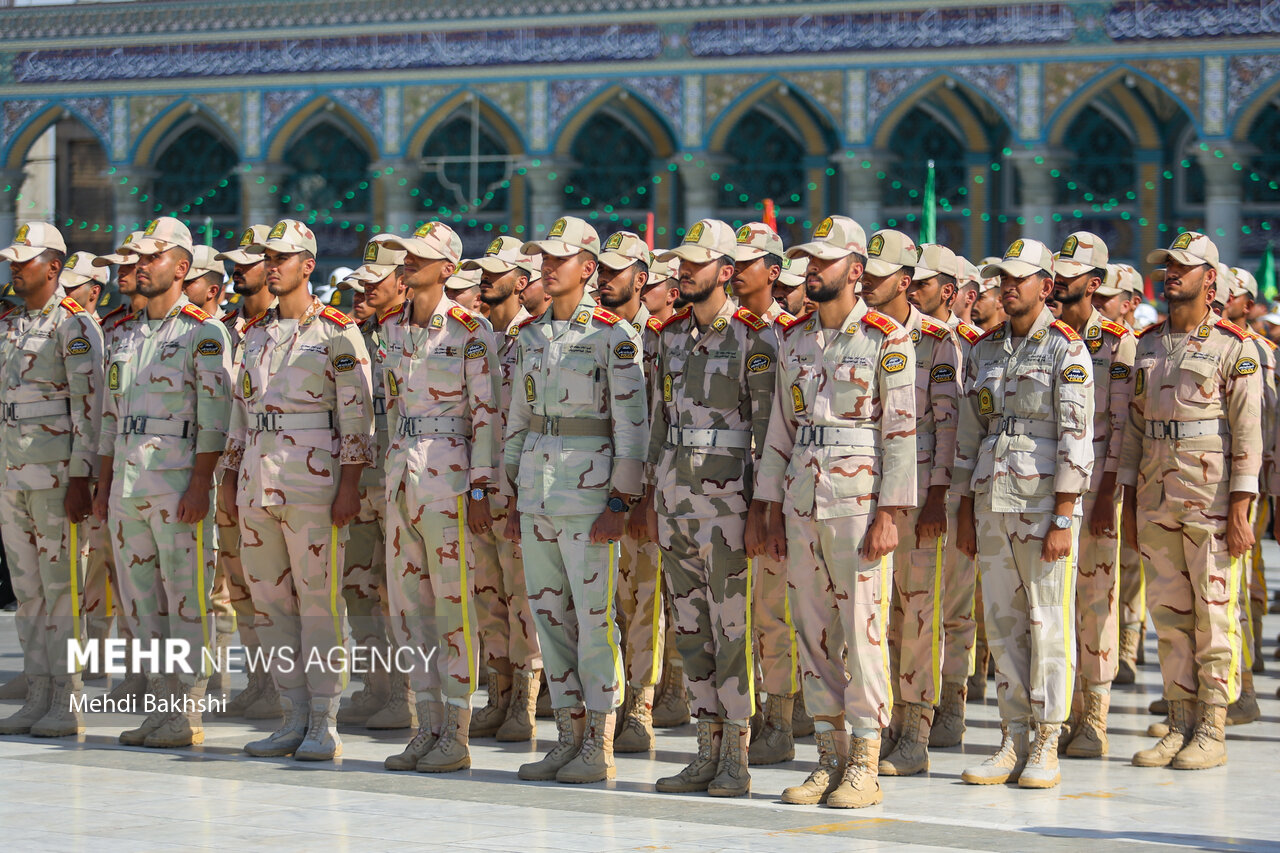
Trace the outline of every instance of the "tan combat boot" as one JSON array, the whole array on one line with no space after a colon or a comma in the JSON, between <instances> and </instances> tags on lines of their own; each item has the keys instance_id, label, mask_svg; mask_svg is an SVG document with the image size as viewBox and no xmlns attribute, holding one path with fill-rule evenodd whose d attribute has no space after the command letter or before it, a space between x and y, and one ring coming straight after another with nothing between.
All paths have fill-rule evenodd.
<instances>
[{"instance_id":1,"label":"tan combat boot","mask_svg":"<svg viewBox=\"0 0 1280 853\"><path fill-rule=\"evenodd\" d=\"M980 785L991 785L1017 781L1027 763L1029 754L1028 727L1025 722L1001 723L1002 739L998 751L979 765L966 769L962 774L962 779L965 783Z\"/></svg>"},{"instance_id":2,"label":"tan combat boot","mask_svg":"<svg viewBox=\"0 0 1280 853\"><path fill-rule=\"evenodd\" d=\"M1168 714L1170 704L1167 699L1161 697L1151 702L1149 706L1149 713L1163 716Z\"/></svg>"},{"instance_id":3,"label":"tan combat boot","mask_svg":"<svg viewBox=\"0 0 1280 853\"><path fill-rule=\"evenodd\" d=\"M690 793L706 791L716 776L722 744L723 726L721 722L699 719L697 723L697 736L698 750L692 761L677 774L657 779L655 786L657 791L665 793Z\"/></svg>"},{"instance_id":4,"label":"tan combat boot","mask_svg":"<svg viewBox=\"0 0 1280 853\"><path fill-rule=\"evenodd\" d=\"M662 728L673 728L688 723L691 718L682 665L676 661L669 660L664 664L662 680L656 692L655 701L652 713L652 726Z\"/></svg>"},{"instance_id":5,"label":"tan combat boot","mask_svg":"<svg viewBox=\"0 0 1280 853\"><path fill-rule=\"evenodd\" d=\"M278 695L284 712L278 729L266 738L248 743L243 748L246 753L256 757L284 757L294 754L306 738L309 722L308 717L307 688L297 688Z\"/></svg>"},{"instance_id":6,"label":"tan combat boot","mask_svg":"<svg viewBox=\"0 0 1280 853\"><path fill-rule=\"evenodd\" d=\"M965 719L965 707L967 688L965 682L953 682L943 681L941 688L940 703L935 712L929 735L929 746L937 748L955 747L961 744L966 730Z\"/></svg>"},{"instance_id":7,"label":"tan combat boot","mask_svg":"<svg viewBox=\"0 0 1280 853\"><path fill-rule=\"evenodd\" d=\"M896 747L899 734L901 732L903 720L905 713L906 704L901 702L895 702L891 711L890 725L881 731L879 741L880 754L877 758L882 759L888 756Z\"/></svg>"},{"instance_id":8,"label":"tan combat boot","mask_svg":"<svg viewBox=\"0 0 1280 853\"><path fill-rule=\"evenodd\" d=\"M403 672L389 675L389 691L385 704L371 715L365 722L365 728L373 730L388 730L416 728L418 724L416 708L413 702L413 692L410 685L408 675Z\"/></svg>"},{"instance_id":9,"label":"tan combat boot","mask_svg":"<svg viewBox=\"0 0 1280 853\"><path fill-rule=\"evenodd\" d=\"M795 755L794 738L792 721L795 695L777 695L771 694L766 701L763 717L763 727L749 747L749 761L751 765L764 766L793 760Z\"/></svg>"},{"instance_id":10,"label":"tan combat boot","mask_svg":"<svg viewBox=\"0 0 1280 853\"><path fill-rule=\"evenodd\" d=\"M1138 752L1132 757L1132 764L1141 767L1167 767L1190 739L1192 727L1191 715L1194 714L1194 703L1189 700L1174 700L1169 702L1168 732L1152 747Z\"/></svg>"},{"instance_id":11,"label":"tan combat boot","mask_svg":"<svg viewBox=\"0 0 1280 853\"><path fill-rule=\"evenodd\" d=\"M1230 726L1246 724L1258 720L1261 716L1254 686L1253 673L1248 670L1243 670L1241 678L1241 687L1238 699L1227 707L1226 725Z\"/></svg>"},{"instance_id":12,"label":"tan combat boot","mask_svg":"<svg viewBox=\"0 0 1280 853\"><path fill-rule=\"evenodd\" d=\"M507 718L509 705L512 699L512 677L498 672L495 668L489 667L486 671L487 699L486 704L471 715L468 736L478 738L486 738L495 736Z\"/></svg>"},{"instance_id":13,"label":"tan combat boot","mask_svg":"<svg viewBox=\"0 0 1280 853\"><path fill-rule=\"evenodd\" d=\"M118 704L130 698L138 703L142 703L148 691L148 680L146 675L142 673L130 673L106 695L106 700L114 704Z\"/></svg>"},{"instance_id":14,"label":"tan combat boot","mask_svg":"<svg viewBox=\"0 0 1280 853\"><path fill-rule=\"evenodd\" d=\"M261 692L253 704L246 708L243 713L244 719L276 719L285 713L277 687L270 672L263 674L263 682Z\"/></svg>"},{"instance_id":15,"label":"tan combat boot","mask_svg":"<svg viewBox=\"0 0 1280 853\"><path fill-rule=\"evenodd\" d=\"M616 713L612 711L603 712L587 711L584 732L578 753L566 764L557 771L555 778L557 782L569 784L580 784L604 781L615 778L616 768L614 761L614 737L616 722Z\"/></svg>"},{"instance_id":16,"label":"tan combat boot","mask_svg":"<svg viewBox=\"0 0 1280 853\"><path fill-rule=\"evenodd\" d=\"M242 717L248 708L257 702L270 679L269 674L249 671L247 675L247 683L246 688L230 699L223 710L218 716L231 717Z\"/></svg>"},{"instance_id":17,"label":"tan combat boot","mask_svg":"<svg viewBox=\"0 0 1280 853\"><path fill-rule=\"evenodd\" d=\"M1108 754L1109 742L1107 731L1110 694L1087 689L1082 691L1084 707L1082 715L1069 745L1066 750L1066 755L1081 758L1098 758Z\"/></svg>"},{"instance_id":18,"label":"tan combat boot","mask_svg":"<svg viewBox=\"0 0 1280 853\"><path fill-rule=\"evenodd\" d=\"M748 763L750 747L750 726L731 723L725 723L722 733L721 748L715 776L707 788L707 793L714 797L733 797L744 796L750 792L751 780L748 770Z\"/></svg>"},{"instance_id":19,"label":"tan combat boot","mask_svg":"<svg viewBox=\"0 0 1280 853\"><path fill-rule=\"evenodd\" d=\"M15 735L28 734L33 726L47 715L52 707L53 693L53 679L49 676L37 676L27 679L28 687L26 701L16 714L0 721L0 735Z\"/></svg>"},{"instance_id":20,"label":"tan combat boot","mask_svg":"<svg viewBox=\"0 0 1280 853\"><path fill-rule=\"evenodd\" d=\"M869 738L851 737L848 757L841 783L827 796L826 805L830 808L851 809L872 806L882 802L883 794L878 782L878 757L880 749L879 738L874 736Z\"/></svg>"},{"instance_id":21,"label":"tan combat boot","mask_svg":"<svg viewBox=\"0 0 1280 853\"><path fill-rule=\"evenodd\" d=\"M401 753L389 757L384 760L384 768L393 771L415 771L419 761L434 747L442 727L445 711L442 703L431 699L417 699L416 708L419 724L414 736Z\"/></svg>"},{"instance_id":22,"label":"tan combat boot","mask_svg":"<svg viewBox=\"0 0 1280 853\"><path fill-rule=\"evenodd\" d=\"M53 678L49 711L30 727L30 734L35 737L51 738L76 736L84 733L84 719L78 703L83 700L83 687L80 675L68 675Z\"/></svg>"},{"instance_id":23,"label":"tan combat boot","mask_svg":"<svg viewBox=\"0 0 1280 853\"><path fill-rule=\"evenodd\" d=\"M1171 765L1174 769L1185 770L1197 770L1213 768L1227 763L1227 754L1225 744L1225 729L1227 710L1225 706L1208 704L1202 701L1197 706L1198 720L1183 747L1172 760Z\"/></svg>"},{"instance_id":24,"label":"tan combat boot","mask_svg":"<svg viewBox=\"0 0 1280 853\"><path fill-rule=\"evenodd\" d=\"M804 701L803 688L797 690L795 701L793 705L792 728L793 738L801 738L813 735L815 730L813 717L807 711Z\"/></svg>"},{"instance_id":25,"label":"tan combat boot","mask_svg":"<svg viewBox=\"0 0 1280 853\"><path fill-rule=\"evenodd\" d=\"M148 693L155 701L154 709L146 716L140 727L122 732L118 737L118 741L123 745L141 746L145 744L146 738L163 725L170 715L175 698L176 678L159 675L152 675L147 679Z\"/></svg>"},{"instance_id":26,"label":"tan combat boot","mask_svg":"<svg viewBox=\"0 0 1280 853\"><path fill-rule=\"evenodd\" d=\"M25 674L21 672L0 686L0 700L26 700L28 691L28 680Z\"/></svg>"},{"instance_id":27,"label":"tan combat boot","mask_svg":"<svg viewBox=\"0 0 1280 853\"><path fill-rule=\"evenodd\" d=\"M514 672L513 688L506 719L496 733L496 740L500 742L521 742L534 740L537 731L536 718L536 707L541 677L541 670L534 669L529 671L518 670Z\"/></svg>"},{"instance_id":28,"label":"tan combat boot","mask_svg":"<svg viewBox=\"0 0 1280 853\"><path fill-rule=\"evenodd\" d=\"M1023 788L1044 789L1056 787L1061 781L1058 752L1058 740L1061 728L1060 723L1036 723L1034 729L1035 736L1025 766L1018 779L1018 785Z\"/></svg>"},{"instance_id":29,"label":"tan combat boot","mask_svg":"<svg viewBox=\"0 0 1280 853\"><path fill-rule=\"evenodd\" d=\"M621 753L635 753L648 752L655 747L655 738L652 721L652 715L655 690L652 686L631 685L628 689L627 703L623 706L621 720L614 742L614 751Z\"/></svg>"},{"instance_id":30,"label":"tan combat boot","mask_svg":"<svg viewBox=\"0 0 1280 853\"><path fill-rule=\"evenodd\" d=\"M229 678L226 668L231 635L226 633L217 632L214 647L210 650L212 659L213 668L207 679L206 695L213 697L220 700L227 694L230 688Z\"/></svg>"},{"instance_id":31,"label":"tan combat boot","mask_svg":"<svg viewBox=\"0 0 1280 853\"><path fill-rule=\"evenodd\" d=\"M1061 725L1057 740L1057 747L1059 754L1065 754L1073 738L1080 727L1084 713L1084 700L1083 695L1085 691L1083 685L1076 685L1072 692L1071 706L1067 720Z\"/></svg>"},{"instance_id":32,"label":"tan combat boot","mask_svg":"<svg viewBox=\"0 0 1280 853\"><path fill-rule=\"evenodd\" d=\"M202 680L191 686L184 685L180 682L176 685L174 698L175 706L160 727L150 733L144 740L143 745L150 748L177 748L202 744L204 740L202 721L201 701L206 696L206 681Z\"/></svg>"},{"instance_id":33,"label":"tan combat boot","mask_svg":"<svg viewBox=\"0 0 1280 853\"><path fill-rule=\"evenodd\" d=\"M1115 684L1125 685L1134 684L1136 680L1137 670L1137 659L1140 642L1140 635L1137 630L1125 628L1120 631L1118 672L1114 679Z\"/></svg>"},{"instance_id":34,"label":"tan combat boot","mask_svg":"<svg viewBox=\"0 0 1280 853\"><path fill-rule=\"evenodd\" d=\"M968 698L980 703L985 700L990 662L991 658L989 648L985 638L980 630L979 635L975 640L974 653L974 671L969 677L967 683L968 689L967 693Z\"/></svg>"},{"instance_id":35,"label":"tan combat boot","mask_svg":"<svg viewBox=\"0 0 1280 853\"><path fill-rule=\"evenodd\" d=\"M469 751L469 734L472 716L470 707L465 708L446 702L444 706L444 718L440 734L432 747L416 764L416 772L429 773L442 773L468 769L471 765L471 757Z\"/></svg>"},{"instance_id":36,"label":"tan combat boot","mask_svg":"<svg viewBox=\"0 0 1280 853\"><path fill-rule=\"evenodd\" d=\"M585 726L585 712L579 708L558 708L553 711L557 730L557 744L539 761L523 764L518 771L518 778L527 781L555 781L559 770L570 762L577 754L581 748Z\"/></svg>"},{"instance_id":37,"label":"tan combat boot","mask_svg":"<svg viewBox=\"0 0 1280 853\"><path fill-rule=\"evenodd\" d=\"M555 715L552 703L552 698L548 683L542 682L536 702L536 718L541 719L553 719Z\"/></svg>"},{"instance_id":38,"label":"tan combat boot","mask_svg":"<svg viewBox=\"0 0 1280 853\"><path fill-rule=\"evenodd\" d=\"M928 749L931 725L930 719L933 709L920 704L906 704L901 730L895 749L878 762L878 774L889 776L910 776L929 771L930 763Z\"/></svg>"},{"instance_id":39,"label":"tan combat boot","mask_svg":"<svg viewBox=\"0 0 1280 853\"><path fill-rule=\"evenodd\" d=\"M343 746L336 724L336 714L339 702L338 696L330 698L314 698L310 700L305 737L295 750L292 757L299 761L330 761L342 756Z\"/></svg>"},{"instance_id":40,"label":"tan combat boot","mask_svg":"<svg viewBox=\"0 0 1280 853\"><path fill-rule=\"evenodd\" d=\"M824 731L814 733L818 751L818 764L801 785L786 787L780 798L785 804L814 805L826 802L830 794L841 784L847 761L850 744L849 734L844 731Z\"/></svg>"},{"instance_id":41,"label":"tan combat boot","mask_svg":"<svg viewBox=\"0 0 1280 853\"><path fill-rule=\"evenodd\" d=\"M374 669L366 674L362 688L354 693L340 704L336 719L339 725L349 725L364 726L370 718L385 706L391 697L391 689L390 674L380 669Z\"/></svg>"}]
</instances>

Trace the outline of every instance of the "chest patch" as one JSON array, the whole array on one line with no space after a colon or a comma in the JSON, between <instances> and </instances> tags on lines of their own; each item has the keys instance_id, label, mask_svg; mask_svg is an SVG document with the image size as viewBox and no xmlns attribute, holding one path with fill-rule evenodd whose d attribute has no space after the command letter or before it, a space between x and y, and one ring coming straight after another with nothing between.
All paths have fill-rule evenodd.
<instances>
[{"instance_id":1,"label":"chest patch","mask_svg":"<svg viewBox=\"0 0 1280 853\"><path fill-rule=\"evenodd\" d=\"M994 400L993 395L990 389L985 387L980 390L979 397L979 413L982 415L989 415L994 413Z\"/></svg>"},{"instance_id":2,"label":"chest patch","mask_svg":"<svg viewBox=\"0 0 1280 853\"><path fill-rule=\"evenodd\" d=\"M800 413L804 411L805 407L804 395L800 388L797 384L791 384L791 390L793 401L793 412Z\"/></svg>"},{"instance_id":3,"label":"chest patch","mask_svg":"<svg viewBox=\"0 0 1280 853\"><path fill-rule=\"evenodd\" d=\"M115 391L120 390L120 366L119 362L113 362L108 372L108 385L110 390Z\"/></svg>"}]
</instances>

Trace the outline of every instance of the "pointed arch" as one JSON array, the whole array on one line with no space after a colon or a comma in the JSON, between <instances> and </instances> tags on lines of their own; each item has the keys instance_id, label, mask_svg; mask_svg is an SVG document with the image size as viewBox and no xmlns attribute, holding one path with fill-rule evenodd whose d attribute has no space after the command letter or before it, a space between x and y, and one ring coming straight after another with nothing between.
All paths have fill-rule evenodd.
<instances>
[{"instance_id":1,"label":"pointed arch","mask_svg":"<svg viewBox=\"0 0 1280 853\"><path fill-rule=\"evenodd\" d=\"M68 105L61 102L54 102L27 119L14 134L4 155L3 161L6 168L21 168L32 145L52 126L65 117L71 117L81 124L98 142L106 152L110 152L109 140L105 139L94 129L93 124Z\"/></svg>"},{"instance_id":2,"label":"pointed arch","mask_svg":"<svg viewBox=\"0 0 1280 853\"><path fill-rule=\"evenodd\" d=\"M1171 99L1191 121L1199 133L1200 127L1198 118L1180 97L1158 79L1132 65L1121 64L1099 74L1079 89L1075 95L1061 105L1045 122L1047 140L1050 146L1060 145L1069 127L1078 114L1106 94L1110 94L1126 117L1137 147L1151 149L1160 148L1162 135L1147 101L1124 83L1127 77L1141 78Z\"/></svg>"},{"instance_id":3,"label":"pointed arch","mask_svg":"<svg viewBox=\"0 0 1280 853\"><path fill-rule=\"evenodd\" d=\"M822 157L831 153L835 146L836 123L827 111L802 89L781 76L772 75L749 89L732 102L712 122L707 149L714 152L724 151L729 136L740 120L753 109L771 106L780 112L794 128L798 134L806 156Z\"/></svg>"},{"instance_id":4,"label":"pointed arch","mask_svg":"<svg viewBox=\"0 0 1280 853\"><path fill-rule=\"evenodd\" d=\"M1280 74L1255 92L1253 96L1238 108L1232 120L1230 138L1237 142L1246 142L1254 122L1267 105L1274 102L1280 104Z\"/></svg>"},{"instance_id":5,"label":"pointed arch","mask_svg":"<svg viewBox=\"0 0 1280 853\"><path fill-rule=\"evenodd\" d=\"M648 140L655 158L667 158L675 155L678 146L675 133L664 115L649 99L622 85L605 86L585 100L561 123L553 150L558 156L568 156L574 141L582 127L600 111L606 110L625 123L634 126L637 137Z\"/></svg>"},{"instance_id":6,"label":"pointed arch","mask_svg":"<svg viewBox=\"0 0 1280 853\"><path fill-rule=\"evenodd\" d=\"M884 148L900 122L915 108L929 101L935 101L940 109L932 111L970 151L987 151L994 147L988 130L989 123L969 101L986 104L1000 123L1008 129L1015 125L1014 119L983 91L964 78L950 73L940 72L907 90L883 112L872 129L872 137L877 148Z\"/></svg>"},{"instance_id":7,"label":"pointed arch","mask_svg":"<svg viewBox=\"0 0 1280 853\"><path fill-rule=\"evenodd\" d=\"M223 119L201 102L188 98L182 98L172 104L155 117L151 122L138 136L134 144L131 160L136 167L148 168L154 165L154 160L177 138L192 127L199 125L219 139L239 156L240 152L240 143L234 131L226 125Z\"/></svg>"},{"instance_id":8,"label":"pointed arch","mask_svg":"<svg viewBox=\"0 0 1280 853\"><path fill-rule=\"evenodd\" d=\"M335 126L361 145L373 160L379 155L379 148L375 138L368 128L343 105L326 95L321 94L298 107L276 129L269 141L266 150L266 160L273 163L281 161L286 150L309 128L320 123L328 123Z\"/></svg>"},{"instance_id":9,"label":"pointed arch","mask_svg":"<svg viewBox=\"0 0 1280 853\"><path fill-rule=\"evenodd\" d=\"M408 135L404 150L405 156L412 158L417 157L433 133L449 123L474 101L478 103L478 111L483 124L496 135L510 154L520 154L526 151L525 141L519 129L505 112L489 98L471 89L460 88L438 104L421 118Z\"/></svg>"}]
</instances>

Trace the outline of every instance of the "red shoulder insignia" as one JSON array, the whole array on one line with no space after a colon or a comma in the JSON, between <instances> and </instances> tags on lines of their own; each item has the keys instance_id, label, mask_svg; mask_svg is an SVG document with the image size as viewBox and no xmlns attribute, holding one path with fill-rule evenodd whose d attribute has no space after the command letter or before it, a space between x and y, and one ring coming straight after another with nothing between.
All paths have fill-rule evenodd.
<instances>
[{"instance_id":1,"label":"red shoulder insignia","mask_svg":"<svg viewBox=\"0 0 1280 853\"><path fill-rule=\"evenodd\" d=\"M100 323L104 323L126 310L125 305L121 304L105 315L100 319Z\"/></svg>"},{"instance_id":2,"label":"red shoulder insignia","mask_svg":"<svg viewBox=\"0 0 1280 853\"><path fill-rule=\"evenodd\" d=\"M984 334L974 327L960 320L956 327L956 331L967 341L971 344L976 343Z\"/></svg>"},{"instance_id":3,"label":"red shoulder insignia","mask_svg":"<svg viewBox=\"0 0 1280 853\"><path fill-rule=\"evenodd\" d=\"M14 306L0 313L0 319L3 319L15 311L16 311L18 306Z\"/></svg>"},{"instance_id":4,"label":"red shoulder insignia","mask_svg":"<svg viewBox=\"0 0 1280 853\"><path fill-rule=\"evenodd\" d=\"M650 317L646 322L646 327L650 330L656 333L660 332L663 326L663 322L655 317Z\"/></svg>"},{"instance_id":5,"label":"red shoulder insignia","mask_svg":"<svg viewBox=\"0 0 1280 853\"><path fill-rule=\"evenodd\" d=\"M460 306L455 305L449 309L448 314L463 325L469 332L474 332L479 328L480 324L473 316Z\"/></svg>"},{"instance_id":6,"label":"red shoulder insignia","mask_svg":"<svg viewBox=\"0 0 1280 853\"><path fill-rule=\"evenodd\" d=\"M1256 338L1261 341L1274 352L1280 349L1280 345L1278 345L1265 336L1254 333Z\"/></svg>"},{"instance_id":7,"label":"red shoulder insignia","mask_svg":"<svg viewBox=\"0 0 1280 853\"><path fill-rule=\"evenodd\" d=\"M926 333L940 340L945 339L948 331L946 327L928 318L922 317L921 322L921 329Z\"/></svg>"},{"instance_id":8,"label":"red shoulder insignia","mask_svg":"<svg viewBox=\"0 0 1280 853\"><path fill-rule=\"evenodd\" d=\"M686 306L675 313L665 321L662 324L660 331L672 326L690 315L692 310L690 306Z\"/></svg>"},{"instance_id":9,"label":"red shoulder insignia","mask_svg":"<svg viewBox=\"0 0 1280 853\"><path fill-rule=\"evenodd\" d=\"M593 312L594 318L611 326L621 322L622 318L618 315L602 307L597 307Z\"/></svg>"},{"instance_id":10,"label":"red shoulder insignia","mask_svg":"<svg viewBox=\"0 0 1280 853\"><path fill-rule=\"evenodd\" d=\"M1072 327L1060 320L1056 320L1050 325L1065 337L1069 341L1078 343L1081 339L1078 333Z\"/></svg>"},{"instance_id":11,"label":"red shoulder insignia","mask_svg":"<svg viewBox=\"0 0 1280 853\"><path fill-rule=\"evenodd\" d=\"M517 328L523 328L533 323L540 318L533 316L529 317L518 324Z\"/></svg>"},{"instance_id":12,"label":"red shoulder insignia","mask_svg":"<svg viewBox=\"0 0 1280 853\"><path fill-rule=\"evenodd\" d=\"M385 323L388 320L396 317L402 314L406 309L409 303L405 301L389 309L377 317L379 324Z\"/></svg>"},{"instance_id":13,"label":"red shoulder insignia","mask_svg":"<svg viewBox=\"0 0 1280 853\"><path fill-rule=\"evenodd\" d=\"M188 304L183 307L181 312L202 322L211 319L209 315L202 309L192 304Z\"/></svg>"},{"instance_id":14,"label":"red shoulder insignia","mask_svg":"<svg viewBox=\"0 0 1280 853\"><path fill-rule=\"evenodd\" d=\"M774 322L786 328L787 323L795 319L794 315L793 315L788 312L783 311L776 316Z\"/></svg>"},{"instance_id":15,"label":"red shoulder insignia","mask_svg":"<svg viewBox=\"0 0 1280 853\"><path fill-rule=\"evenodd\" d=\"M1223 329L1241 340L1247 340L1247 334L1244 329L1233 323L1225 319L1219 319L1216 326Z\"/></svg>"},{"instance_id":16,"label":"red shoulder insignia","mask_svg":"<svg viewBox=\"0 0 1280 853\"><path fill-rule=\"evenodd\" d=\"M1123 338L1127 334L1129 330L1125 327L1106 318L1101 318L1100 325L1103 330L1117 337Z\"/></svg>"},{"instance_id":17,"label":"red shoulder insignia","mask_svg":"<svg viewBox=\"0 0 1280 853\"><path fill-rule=\"evenodd\" d=\"M1136 333L1138 338L1142 338L1149 333L1158 328L1163 328L1165 322L1159 322L1150 325Z\"/></svg>"},{"instance_id":18,"label":"red shoulder insignia","mask_svg":"<svg viewBox=\"0 0 1280 853\"><path fill-rule=\"evenodd\" d=\"M257 324L266 317L268 312L266 311L249 320L246 324L244 331L247 333L249 329Z\"/></svg>"},{"instance_id":19,"label":"red shoulder insignia","mask_svg":"<svg viewBox=\"0 0 1280 853\"><path fill-rule=\"evenodd\" d=\"M327 319L340 327L345 327L353 324L353 321L345 314L335 308L329 306L322 309L321 316Z\"/></svg>"},{"instance_id":20,"label":"red shoulder insignia","mask_svg":"<svg viewBox=\"0 0 1280 853\"><path fill-rule=\"evenodd\" d=\"M993 335L998 331L1004 328L1004 323L996 326L989 330L982 332L973 343L979 342Z\"/></svg>"},{"instance_id":21,"label":"red shoulder insignia","mask_svg":"<svg viewBox=\"0 0 1280 853\"><path fill-rule=\"evenodd\" d=\"M121 318L111 327L113 330L121 326L137 316L136 312L131 312Z\"/></svg>"},{"instance_id":22,"label":"red shoulder insignia","mask_svg":"<svg viewBox=\"0 0 1280 853\"><path fill-rule=\"evenodd\" d=\"M84 309L73 299L69 297L65 297L60 302L61 306L72 314L83 313Z\"/></svg>"},{"instance_id":23,"label":"red shoulder insignia","mask_svg":"<svg viewBox=\"0 0 1280 853\"><path fill-rule=\"evenodd\" d=\"M239 318L239 313L236 311L230 311L221 318L221 322L227 325L234 325L235 321Z\"/></svg>"},{"instance_id":24,"label":"red shoulder insignia","mask_svg":"<svg viewBox=\"0 0 1280 853\"><path fill-rule=\"evenodd\" d=\"M782 325L785 330L789 330L806 321L815 313L811 311L796 317L791 317L788 319L784 319L787 315L783 315L778 318L778 322Z\"/></svg>"},{"instance_id":25,"label":"red shoulder insignia","mask_svg":"<svg viewBox=\"0 0 1280 853\"><path fill-rule=\"evenodd\" d=\"M862 319L863 323L879 330L883 333L887 335L897 331L898 327L896 323L886 316L875 311L868 311Z\"/></svg>"},{"instance_id":26,"label":"red shoulder insignia","mask_svg":"<svg viewBox=\"0 0 1280 853\"><path fill-rule=\"evenodd\" d=\"M768 324L748 309L740 307L734 314L734 317L742 322L754 331L759 331L767 327Z\"/></svg>"}]
</instances>

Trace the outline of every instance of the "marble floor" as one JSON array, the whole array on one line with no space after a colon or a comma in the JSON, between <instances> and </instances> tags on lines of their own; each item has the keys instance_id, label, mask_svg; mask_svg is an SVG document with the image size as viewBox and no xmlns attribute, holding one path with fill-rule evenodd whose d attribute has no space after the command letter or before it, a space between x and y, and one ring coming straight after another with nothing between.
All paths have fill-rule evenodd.
<instances>
[{"instance_id":1,"label":"marble floor","mask_svg":"<svg viewBox=\"0 0 1280 853\"><path fill-rule=\"evenodd\" d=\"M118 746L114 737L137 719L121 715L89 715L87 733L78 740L0 739L0 849L124 851L205 849L542 851L794 851L935 850L1059 851L1137 849L1280 850L1280 700L1276 699L1280 661L1273 659L1280 615L1264 620L1266 673L1256 677L1263 720L1228 730L1229 765L1210 771L1145 770L1129 766L1131 753L1149 744L1147 704L1159 693L1154 635L1146 637L1147 661L1135 686L1114 689L1110 755L1104 760L1064 760L1062 786L1046 791L963 785L959 774L1000 739L993 689L984 703L971 703L964 747L934 751L929 775L881 781L886 797L880 806L854 812L782 805L781 788L802 780L816 756L812 737L800 741L794 763L752 769L753 794L737 801L655 794L653 780L678 769L695 749L694 726L663 731L652 755L618 756L616 782L579 787L518 781L516 767L550 746L553 724L541 720L539 744L506 745L487 740L472 743L473 770L441 777L385 772L381 759L401 749L409 734L343 730L345 754L334 766L247 758L239 747L273 727L240 721L209 723L205 745L191 750L159 751ZM0 613L0 677L6 679L21 666L12 613ZM1267 562L1280 566L1280 548L1267 541ZM5 702L0 713L7 716L19 704ZM88 691L100 694L106 682L98 681Z\"/></svg>"}]
</instances>

